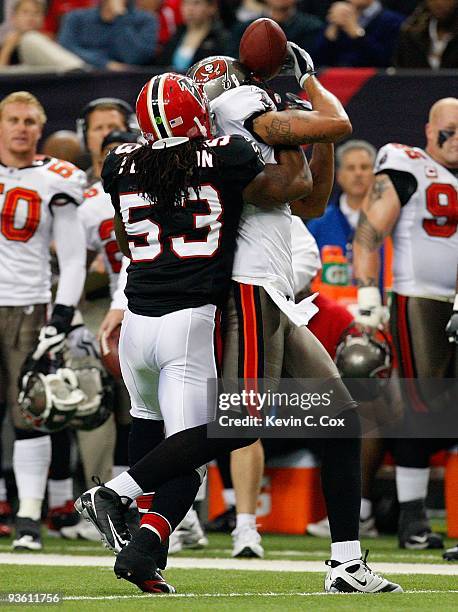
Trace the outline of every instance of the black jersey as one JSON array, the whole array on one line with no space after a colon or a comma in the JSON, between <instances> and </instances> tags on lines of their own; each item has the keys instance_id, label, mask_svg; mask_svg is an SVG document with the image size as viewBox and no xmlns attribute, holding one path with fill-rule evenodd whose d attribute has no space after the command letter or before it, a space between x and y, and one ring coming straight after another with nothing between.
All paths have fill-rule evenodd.
<instances>
[{"instance_id":1,"label":"black jersey","mask_svg":"<svg viewBox=\"0 0 458 612\"><path fill-rule=\"evenodd\" d=\"M128 239L131 256L125 293L128 299L128 309L137 314L157 317L177 310L210 304L223 305L230 283L238 226L243 204L242 191L264 167L264 161L256 144L241 135L221 137L208 141L205 150L198 154L197 162L201 169L199 191L190 189L182 207L166 216L157 211L154 206L138 194L135 173L120 175L121 159L139 145L121 145L108 155L101 173L105 191L111 194L114 207L121 214Z\"/></svg>"}]
</instances>

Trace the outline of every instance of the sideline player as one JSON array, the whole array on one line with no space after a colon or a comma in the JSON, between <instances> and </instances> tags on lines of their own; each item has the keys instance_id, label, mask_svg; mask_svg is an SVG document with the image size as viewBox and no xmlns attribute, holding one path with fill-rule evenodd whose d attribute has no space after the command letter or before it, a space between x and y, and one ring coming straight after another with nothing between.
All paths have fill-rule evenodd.
<instances>
[{"instance_id":1,"label":"sideline player","mask_svg":"<svg viewBox=\"0 0 458 612\"><path fill-rule=\"evenodd\" d=\"M17 400L17 385L22 366L28 354L37 347L37 355L61 350L73 316L74 308L80 297L85 277L85 244L83 230L77 216L77 206L82 202L85 174L68 162L48 157L36 158L37 145L47 117L39 101L29 92L14 92L0 102L0 204L1 208L0 245L2 264L0 271L0 398L12 412L16 438L13 455L13 466L19 495L19 507L16 517L16 535L12 547L19 549L40 550L42 546L40 535L41 508L46 486L51 452L50 436L31 429L24 421ZM51 317L47 320L46 309L51 299L51 276L49 251L51 240L54 240L60 271L60 278Z\"/></svg>"},{"instance_id":2,"label":"sideline player","mask_svg":"<svg viewBox=\"0 0 458 612\"><path fill-rule=\"evenodd\" d=\"M421 421L423 412L429 412L428 399L422 395L421 378L446 378L454 375L455 346L447 340L446 326L452 315L458 254L458 98L445 98L436 102L431 108L426 129L427 146L424 150L399 144L388 144L379 151L375 165L375 182L362 210L355 237L354 254L355 276L358 284L359 324L375 328L384 322L384 312L377 284L379 265L379 248L386 236L392 234L394 248L393 293L390 326L397 354L400 378L420 379L409 391L410 409L417 412L415 418ZM426 514L425 502L429 478L429 460L432 453L447 446L447 440L403 439L395 440L396 484L401 509L398 534L400 547L413 549L442 548L442 538L432 532Z\"/></svg>"},{"instance_id":3,"label":"sideline player","mask_svg":"<svg viewBox=\"0 0 458 612\"><path fill-rule=\"evenodd\" d=\"M142 528L129 545L119 552L114 572L147 591L170 591L170 587L158 577L156 559L151 554L179 523L194 500L205 468L200 458L191 463L197 432L201 440L196 450L203 445L211 448L215 443L206 440L206 425L214 419L213 397L217 389L207 389L207 380L217 378L214 338L218 306L224 303L228 291L238 224L244 201L266 206L281 205L285 193L290 198L305 196L311 189L311 178L305 171L302 157L293 151L280 152L280 165L265 165L255 144L240 136L226 136L211 140L211 122L207 99L190 79L170 72L150 80L141 91L137 103L137 112L142 131L149 144L141 147L126 145L113 151L104 165L104 187L112 196L118 240L125 255L131 257L126 290L129 307L124 316L120 344L121 366L132 404L132 450L140 457L163 437L163 425L171 441L179 432L188 433L179 454L173 453L164 465L165 471L177 460L182 467L175 479L163 478L164 487L143 487L152 470L141 467L148 456L103 487L91 488L75 504L99 529L112 547L120 550L127 542L119 506L122 497L135 498L144 491L156 490L152 511L142 518ZM155 371L160 371L159 388L160 415L149 396ZM230 449L248 444L250 440L220 440L218 444Z\"/></svg>"}]
</instances>

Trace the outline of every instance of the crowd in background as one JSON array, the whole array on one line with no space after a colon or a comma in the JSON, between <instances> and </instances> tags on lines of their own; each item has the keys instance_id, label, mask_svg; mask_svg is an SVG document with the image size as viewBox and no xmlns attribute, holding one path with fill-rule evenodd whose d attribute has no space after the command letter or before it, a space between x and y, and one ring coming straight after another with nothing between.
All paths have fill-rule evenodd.
<instances>
[{"instance_id":1,"label":"crowd in background","mask_svg":"<svg viewBox=\"0 0 458 612\"><path fill-rule=\"evenodd\" d=\"M244 30L255 19L261 16L271 17L281 25L288 39L309 50L318 66L383 67L446 69L458 68L458 0L345 0L122 0L5 0L0 8L0 66L47 66L59 69L106 70L121 71L140 66L171 66L178 71L183 71L200 59L214 54L238 55L238 46Z\"/></svg>"}]
</instances>

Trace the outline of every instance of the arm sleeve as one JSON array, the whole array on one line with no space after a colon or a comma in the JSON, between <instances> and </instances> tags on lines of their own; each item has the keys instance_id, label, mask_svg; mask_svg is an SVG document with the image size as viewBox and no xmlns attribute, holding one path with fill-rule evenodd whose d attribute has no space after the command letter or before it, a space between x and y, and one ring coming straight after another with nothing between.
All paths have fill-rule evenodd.
<instances>
[{"instance_id":1,"label":"arm sleeve","mask_svg":"<svg viewBox=\"0 0 458 612\"><path fill-rule=\"evenodd\" d=\"M113 59L132 65L138 65L153 64L158 31L157 21L155 16L142 12L132 14L126 13L125 15L118 17L114 23L112 40L113 48Z\"/></svg>"},{"instance_id":2,"label":"arm sleeve","mask_svg":"<svg viewBox=\"0 0 458 612\"><path fill-rule=\"evenodd\" d=\"M113 294L112 299L110 306L110 309L114 309L127 310L127 298L125 294L125 289L127 282L127 268L130 264L130 260L124 256L122 260L122 266L120 271L118 275L117 286Z\"/></svg>"},{"instance_id":3,"label":"arm sleeve","mask_svg":"<svg viewBox=\"0 0 458 612\"><path fill-rule=\"evenodd\" d=\"M108 53L103 50L88 49L82 45L80 41L79 32L84 30L88 26L79 16L68 12L63 18L58 37L58 41L63 47L79 56L87 63L95 67L104 68L109 60Z\"/></svg>"},{"instance_id":4,"label":"arm sleeve","mask_svg":"<svg viewBox=\"0 0 458 612\"><path fill-rule=\"evenodd\" d=\"M55 208L53 222L53 235L55 242L60 274L55 302L68 306L76 306L81 296L86 276L86 247L84 231L75 206L71 204Z\"/></svg>"},{"instance_id":5,"label":"arm sleeve","mask_svg":"<svg viewBox=\"0 0 458 612\"><path fill-rule=\"evenodd\" d=\"M321 264L318 247L316 242L312 235L303 222L299 217L293 215L291 228L292 250L292 260L294 279L294 284L295 294L297 294L309 286L312 280L321 268Z\"/></svg>"}]
</instances>

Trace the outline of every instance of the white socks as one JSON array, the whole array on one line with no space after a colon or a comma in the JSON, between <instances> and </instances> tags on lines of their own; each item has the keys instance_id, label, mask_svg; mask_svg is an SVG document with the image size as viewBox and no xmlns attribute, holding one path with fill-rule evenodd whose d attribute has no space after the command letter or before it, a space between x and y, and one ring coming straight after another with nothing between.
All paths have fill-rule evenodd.
<instances>
[{"instance_id":1,"label":"white socks","mask_svg":"<svg viewBox=\"0 0 458 612\"><path fill-rule=\"evenodd\" d=\"M427 495L430 471L430 468L413 468L396 466L396 484L399 503L407 502L419 499L425 499Z\"/></svg>"},{"instance_id":2,"label":"white socks","mask_svg":"<svg viewBox=\"0 0 458 612\"><path fill-rule=\"evenodd\" d=\"M64 506L66 502L73 499L73 478L68 478L60 480L48 479L48 504L50 509L58 508Z\"/></svg>"},{"instance_id":3,"label":"white socks","mask_svg":"<svg viewBox=\"0 0 458 612\"><path fill-rule=\"evenodd\" d=\"M236 529L246 528L257 529L256 524L256 514L241 513L236 514Z\"/></svg>"},{"instance_id":4,"label":"white socks","mask_svg":"<svg viewBox=\"0 0 458 612\"><path fill-rule=\"evenodd\" d=\"M361 501L360 516L360 520L364 521L371 517L372 515L372 501L366 498L362 498Z\"/></svg>"},{"instance_id":5,"label":"white socks","mask_svg":"<svg viewBox=\"0 0 458 612\"><path fill-rule=\"evenodd\" d=\"M138 496L142 495L143 491L136 482L127 472L124 472L104 484L105 486L115 491L119 496L123 497L127 497L133 500Z\"/></svg>"},{"instance_id":6,"label":"white socks","mask_svg":"<svg viewBox=\"0 0 458 612\"><path fill-rule=\"evenodd\" d=\"M30 518L34 520L39 520L41 515L41 505L44 497L49 468L51 460L51 440L50 436L39 436L41 437L22 440L16 440L14 444L13 457L13 466L18 492L19 502L20 502L17 516Z\"/></svg>"},{"instance_id":7,"label":"white socks","mask_svg":"<svg viewBox=\"0 0 458 612\"><path fill-rule=\"evenodd\" d=\"M341 542L331 543L331 559L342 563L352 560L356 559L360 559L362 556L360 543L357 539L357 541L347 541Z\"/></svg>"}]
</instances>

